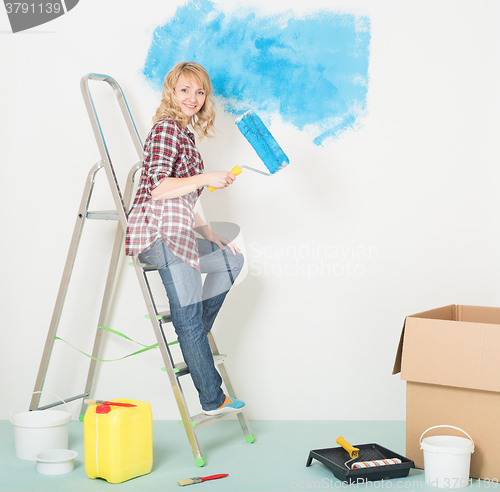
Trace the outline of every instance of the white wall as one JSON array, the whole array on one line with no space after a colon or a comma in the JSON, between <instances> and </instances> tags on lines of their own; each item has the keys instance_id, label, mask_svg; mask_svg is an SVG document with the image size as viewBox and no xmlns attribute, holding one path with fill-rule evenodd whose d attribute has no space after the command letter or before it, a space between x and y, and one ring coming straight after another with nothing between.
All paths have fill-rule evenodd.
<instances>
[{"instance_id":1,"label":"white wall","mask_svg":"<svg viewBox=\"0 0 500 492\"><path fill-rule=\"evenodd\" d=\"M306 135L276 119L270 129L290 157L291 165L277 177L269 180L247 172L229 190L203 194L202 205L208 220L235 222L241 226L240 244L246 251L248 274L228 297L214 332L240 396L247 402L249 419L405 419L405 384L390 373L405 315L451 303L500 305L498 212L500 206L498 157L499 111L499 8L496 0L468 1L324 1L275 0L274 10L294 8L305 14L321 8L365 14L371 19L371 49L368 112L361 129L317 148ZM85 0L65 16L27 32L11 34L6 14L0 9L2 191L0 195L3 232L0 326L1 419L7 419L13 403L33 388L86 176L99 157L80 93L79 78L90 71L111 74L123 87L142 138L146 136L160 96L149 88L140 75L154 27L171 16L181 2L152 0L146 2ZM58 334L84 351L91 352L114 225L88 221ZM150 401L156 419L178 419L178 412L158 350L119 362L100 364L93 396L100 398L128 397ZM142 343L155 343L133 272L124 259L110 325ZM82 391L89 360L57 341L45 389L67 397ZM244 143L230 116L218 111L218 139L200 144L207 170L230 169L235 163L234 155L223 148L236 138L235 155ZM110 130L120 180L136 160L117 127ZM106 335L102 358L120 357L137 349L131 343ZM104 173L97 180L92 209L112 208ZM100 100L112 126L114 114L105 91ZM198 402L191 383L185 379L184 387L195 411ZM257 10L265 7L265 0L251 0ZM322 260L333 272L315 270ZM325 258L324 252L338 251L339 258ZM75 418L80 405L72 403ZM235 8L225 0L221 8Z\"/></svg>"}]
</instances>

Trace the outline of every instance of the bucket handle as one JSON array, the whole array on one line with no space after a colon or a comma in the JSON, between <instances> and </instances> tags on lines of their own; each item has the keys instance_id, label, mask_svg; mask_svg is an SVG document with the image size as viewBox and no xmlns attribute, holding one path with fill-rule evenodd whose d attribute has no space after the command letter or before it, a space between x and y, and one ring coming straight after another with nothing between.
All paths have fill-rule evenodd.
<instances>
[{"instance_id":1,"label":"bucket handle","mask_svg":"<svg viewBox=\"0 0 500 492\"><path fill-rule=\"evenodd\" d=\"M46 393L56 397L59 400L63 402L66 406L68 410L70 415L72 415L71 409L70 408L66 402L58 396L50 392L46 391L35 391L33 392L25 395L18 400L14 405L11 410L10 417L10 421L12 425L13 423L13 412L15 408L21 400L22 400L28 396L32 396L33 394L42 393Z\"/></svg>"},{"instance_id":2,"label":"bucket handle","mask_svg":"<svg viewBox=\"0 0 500 492\"><path fill-rule=\"evenodd\" d=\"M448 425L439 425L428 428L425 432L424 430L423 434L420 436L419 443L420 445L422 441L422 437L430 430L438 428L451 428L460 431L466 435L471 441L474 445L474 442L470 435L468 433L461 429L457 427Z\"/></svg>"}]
</instances>

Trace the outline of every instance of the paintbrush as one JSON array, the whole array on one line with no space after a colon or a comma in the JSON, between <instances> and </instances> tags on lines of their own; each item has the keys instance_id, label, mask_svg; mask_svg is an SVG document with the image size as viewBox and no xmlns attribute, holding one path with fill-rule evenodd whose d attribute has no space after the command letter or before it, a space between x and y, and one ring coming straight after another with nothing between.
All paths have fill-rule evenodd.
<instances>
[{"instance_id":1,"label":"paintbrush","mask_svg":"<svg viewBox=\"0 0 500 492\"><path fill-rule=\"evenodd\" d=\"M108 405L126 407L135 407L138 405L133 404L117 402L108 401L100 400L84 400L84 403L90 405L94 404L101 405Z\"/></svg>"},{"instance_id":2,"label":"paintbrush","mask_svg":"<svg viewBox=\"0 0 500 492\"><path fill-rule=\"evenodd\" d=\"M226 477L229 474L216 474L218 475L214 475L205 477L197 477L186 479L178 480L177 483L178 485L183 486L197 483L201 483L208 480L212 480Z\"/></svg>"}]
</instances>

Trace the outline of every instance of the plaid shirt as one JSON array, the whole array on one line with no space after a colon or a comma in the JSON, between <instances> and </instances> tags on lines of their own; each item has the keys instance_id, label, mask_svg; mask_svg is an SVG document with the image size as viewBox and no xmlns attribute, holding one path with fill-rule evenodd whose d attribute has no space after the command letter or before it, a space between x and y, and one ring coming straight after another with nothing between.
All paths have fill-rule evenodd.
<instances>
[{"instance_id":1,"label":"plaid shirt","mask_svg":"<svg viewBox=\"0 0 500 492\"><path fill-rule=\"evenodd\" d=\"M193 230L195 222L195 205L203 189L175 198L154 201L151 196L151 191L155 189L165 177L183 178L202 173L204 169L202 158L195 145L193 133L182 127L176 122L170 119L158 120L151 130L145 142L142 172L135 199L128 216L128 227L126 237L126 255L136 255L146 250L159 238L163 238L176 256L194 268L199 269L197 243Z\"/></svg>"}]
</instances>

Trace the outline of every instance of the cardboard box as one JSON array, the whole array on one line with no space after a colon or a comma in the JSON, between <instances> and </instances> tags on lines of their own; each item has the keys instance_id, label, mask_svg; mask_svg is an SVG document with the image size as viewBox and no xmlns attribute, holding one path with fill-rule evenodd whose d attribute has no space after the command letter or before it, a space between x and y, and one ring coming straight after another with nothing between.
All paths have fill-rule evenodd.
<instances>
[{"instance_id":1,"label":"cardboard box","mask_svg":"<svg viewBox=\"0 0 500 492\"><path fill-rule=\"evenodd\" d=\"M420 449L419 440L423 432L432 426L446 424L461 428L471 436L475 444L475 449L471 459L471 478L500 479L500 308L459 305L450 305L406 317L403 327L392 374L402 373L400 378L407 381L406 456L414 461L417 468L424 468L423 453ZM457 430L437 429L426 434L424 438L431 435L461 435Z\"/></svg>"}]
</instances>

